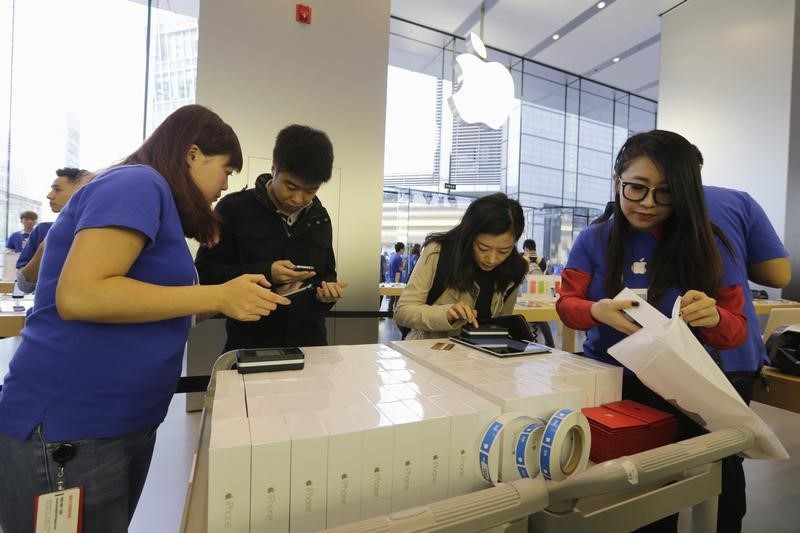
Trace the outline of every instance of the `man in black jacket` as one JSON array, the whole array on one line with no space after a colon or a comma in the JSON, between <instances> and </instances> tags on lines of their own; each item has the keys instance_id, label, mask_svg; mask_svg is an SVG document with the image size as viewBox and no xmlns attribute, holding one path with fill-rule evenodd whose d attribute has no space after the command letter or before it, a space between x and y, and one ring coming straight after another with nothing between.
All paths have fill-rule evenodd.
<instances>
[{"instance_id":1,"label":"man in black jacket","mask_svg":"<svg viewBox=\"0 0 800 533\"><path fill-rule=\"evenodd\" d=\"M202 285L223 283L244 273L263 273L275 289L283 284L309 281L315 289L290 296L292 303L255 322L242 322L227 318L226 323L227 339L225 350L265 347L326 345L325 314L343 294L348 282L337 282L330 216L316 195L319 187L331 178L333 158L332 144L324 132L306 126L292 125L280 131L274 144L272 174L261 174L256 180L254 188L228 194L218 202L215 209L221 218L220 242L212 247L200 247L195 262ZM297 265L311 266L311 271L296 270Z\"/></svg>"}]
</instances>

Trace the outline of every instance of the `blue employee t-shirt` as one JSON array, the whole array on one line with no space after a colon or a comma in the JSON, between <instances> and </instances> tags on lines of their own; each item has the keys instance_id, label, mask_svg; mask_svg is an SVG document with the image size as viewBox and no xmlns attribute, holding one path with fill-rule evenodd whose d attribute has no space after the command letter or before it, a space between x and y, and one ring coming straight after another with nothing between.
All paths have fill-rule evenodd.
<instances>
[{"instance_id":1,"label":"blue employee t-shirt","mask_svg":"<svg viewBox=\"0 0 800 533\"><path fill-rule=\"evenodd\" d=\"M401 272L401 277L400 281L402 281L402 273L403 257L396 252L391 255L389 262L389 267L386 281L390 283L396 282L396 274Z\"/></svg>"},{"instance_id":2,"label":"blue employee t-shirt","mask_svg":"<svg viewBox=\"0 0 800 533\"><path fill-rule=\"evenodd\" d=\"M53 222L43 222L36 225L29 236L28 241L17 260L16 267L18 270L24 267L32 258L39 246L44 240Z\"/></svg>"},{"instance_id":3,"label":"blue employee t-shirt","mask_svg":"<svg viewBox=\"0 0 800 533\"><path fill-rule=\"evenodd\" d=\"M747 263L754 263L784 257L789 255L760 205L746 192L717 187L705 186L704 191L710 219L725 233L737 256L744 259L737 262L732 273L737 284L748 287ZM745 297L744 313L748 320L748 338L739 348L727 350L720 350L724 370L728 372L741 371L755 371L763 365L767 358L765 345L761 337L760 323L750 296L746 290Z\"/></svg>"},{"instance_id":4,"label":"blue employee t-shirt","mask_svg":"<svg viewBox=\"0 0 800 533\"><path fill-rule=\"evenodd\" d=\"M10 250L14 250L14 252L19 253L24 249L27 243L30 234L22 231L16 231L9 236L6 243L6 248Z\"/></svg>"},{"instance_id":5,"label":"blue employee t-shirt","mask_svg":"<svg viewBox=\"0 0 800 533\"><path fill-rule=\"evenodd\" d=\"M55 294L59 275L76 233L87 228L119 227L133 229L146 236L148 242L127 273L127 277L149 283L168 286L184 286L196 283L196 274L172 194L164 178L149 166L135 165L114 168L104 173L75 193L50 229L40 272L34 307L21 332L23 339L11 362L0 396L0 432L25 439L40 422L43 426L45 440L54 441L116 437L155 426L163 420L180 375L183 352L191 321L189 317L134 324L113 324L62 320L56 311Z\"/></svg>"},{"instance_id":6,"label":"blue employee t-shirt","mask_svg":"<svg viewBox=\"0 0 800 533\"><path fill-rule=\"evenodd\" d=\"M608 268L607 261L608 242L613 221L608 221L600 224L591 225L580 232L571 249L566 267L576 269L590 274L592 278L586 296L587 300L598 301L604 298L614 298L614 294L606 294L603 285L605 275ZM651 232L630 231L626 237L622 267L623 285L632 289L647 289L649 284L649 273L653 268L650 263L659 241ZM604 323L587 331L583 347L585 355L611 364L620 365L614 358L607 354L607 349L627 336ZM685 292L677 286L672 286L663 295L655 307L666 316L670 318L675 300ZM724 272L722 286L737 285L733 268L734 260L726 250L721 248Z\"/></svg>"}]
</instances>

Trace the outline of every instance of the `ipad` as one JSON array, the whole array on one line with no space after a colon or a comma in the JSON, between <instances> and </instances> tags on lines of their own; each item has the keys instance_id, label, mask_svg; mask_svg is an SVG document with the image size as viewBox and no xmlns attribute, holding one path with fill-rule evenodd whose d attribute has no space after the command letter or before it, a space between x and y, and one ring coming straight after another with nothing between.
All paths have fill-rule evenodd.
<instances>
[{"instance_id":1,"label":"ipad","mask_svg":"<svg viewBox=\"0 0 800 533\"><path fill-rule=\"evenodd\" d=\"M551 349L547 346L529 341L520 340L516 340L509 338L487 337L473 337L469 338L461 337L450 337L450 339L461 344L472 347L494 356L501 357L521 356L547 353L551 353Z\"/></svg>"}]
</instances>

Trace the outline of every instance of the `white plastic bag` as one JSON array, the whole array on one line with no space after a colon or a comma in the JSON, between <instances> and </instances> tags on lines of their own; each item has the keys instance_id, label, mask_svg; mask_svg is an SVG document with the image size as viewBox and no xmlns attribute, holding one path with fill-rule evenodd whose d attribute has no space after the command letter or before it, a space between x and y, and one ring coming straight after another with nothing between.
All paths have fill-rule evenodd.
<instances>
[{"instance_id":1,"label":"white plastic bag","mask_svg":"<svg viewBox=\"0 0 800 533\"><path fill-rule=\"evenodd\" d=\"M748 407L679 315L680 301L678 297L673 308L672 318L665 321L650 321L638 331L611 347L608 352L631 371L649 388L678 408L703 427L710 431L736 426L749 428L755 435L754 446L744 452L747 457L757 459L784 459L789 457L784 447L763 420ZM639 298L639 307L651 306ZM637 299L629 296L625 294L624 299Z\"/></svg>"}]
</instances>

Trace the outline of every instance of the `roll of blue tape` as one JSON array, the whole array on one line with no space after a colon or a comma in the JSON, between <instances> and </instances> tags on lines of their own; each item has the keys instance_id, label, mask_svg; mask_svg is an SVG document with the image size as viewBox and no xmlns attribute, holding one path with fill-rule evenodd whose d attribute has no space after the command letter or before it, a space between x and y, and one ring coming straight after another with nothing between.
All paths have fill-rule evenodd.
<instances>
[{"instance_id":1,"label":"roll of blue tape","mask_svg":"<svg viewBox=\"0 0 800 533\"><path fill-rule=\"evenodd\" d=\"M546 480L562 480L578 472L583 471L588 463L590 448L590 432L588 422L585 416L579 411L564 408L553 414L545 427L539 457L539 467Z\"/></svg>"},{"instance_id":2,"label":"roll of blue tape","mask_svg":"<svg viewBox=\"0 0 800 533\"><path fill-rule=\"evenodd\" d=\"M539 452L545 427L544 422L538 420L527 425L521 432L517 440L515 454L515 460L518 472L521 478L534 477L540 472L539 461Z\"/></svg>"},{"instance_id":3,"label":"roll of blue tape","mask_svg":"<svg viewBox=\"0 0 800 533\"><path fill-rule=\"evenodd\" d=\"M500 479L500 445L501 435L506 428L511 424L516 426L529 424L534 421L531 417L519 412L510 412L497 417L487 428L481 440L479 452L479 460L480 470L483 477L488 483L496 484Z\"/></svg>"}]
</instances>

